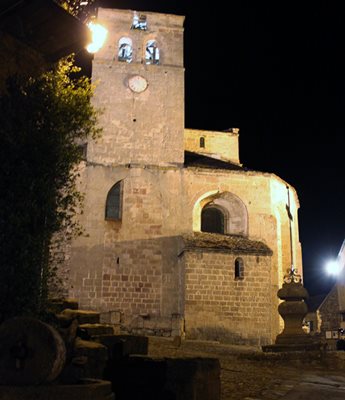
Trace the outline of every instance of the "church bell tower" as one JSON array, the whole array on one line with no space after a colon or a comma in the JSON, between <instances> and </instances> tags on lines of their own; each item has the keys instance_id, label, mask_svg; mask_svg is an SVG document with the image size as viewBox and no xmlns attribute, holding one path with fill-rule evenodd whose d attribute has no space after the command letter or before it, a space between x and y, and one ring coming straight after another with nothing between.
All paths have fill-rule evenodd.
<instances>
[{"instance_id":1,"label":"church bell tower","mask_svg":"<svg viewBox=\"0 0 345 400\"><path fill-rule=\"evenodd\" d=\"M183 30L184 16L126 10L98 8L98 22L107 28L108 34L106 42L101 50L94 55L92 70L92 80L96 87L93 104L102 110L100 122L103 127L102 138L88 144L88 161L105 165L154 165L165 166L182 164L184 157L184 78L183 55Z\"/></svg>"}]
</instances>

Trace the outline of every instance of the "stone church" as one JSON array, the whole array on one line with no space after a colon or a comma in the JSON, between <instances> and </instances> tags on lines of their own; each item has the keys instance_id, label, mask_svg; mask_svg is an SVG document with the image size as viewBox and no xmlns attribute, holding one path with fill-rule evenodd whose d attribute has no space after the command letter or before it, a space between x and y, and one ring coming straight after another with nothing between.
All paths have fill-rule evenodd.
<instances>
[{"instance_id":1,"label":"stone church","mask_svg":"<svg viewBox=\"0 0 345 400\"><path fill-rule=\"evenodd\" d=\"M67 268L69 296L78 299L80 307L101 311L103 320L115 324L123 332L215 340L234 343L269 344L282 328L277 310L278 300L276 293L291 262L301 270L302 264L298 230L298 199L295 190L275 174L249 170L243 167L239 159L239 129L235 128L222 132L184 129L184 111L183 16L100 8L97 20L109 30L105 46L93 57L92 80L97 86L93 101L95 106L104 110L100 122L103 128L102 138L87 143L86 159L81 166L81 191L85 193L84 212L79 218L87 234L74 240Z\"/></svg>"}]
</instances>

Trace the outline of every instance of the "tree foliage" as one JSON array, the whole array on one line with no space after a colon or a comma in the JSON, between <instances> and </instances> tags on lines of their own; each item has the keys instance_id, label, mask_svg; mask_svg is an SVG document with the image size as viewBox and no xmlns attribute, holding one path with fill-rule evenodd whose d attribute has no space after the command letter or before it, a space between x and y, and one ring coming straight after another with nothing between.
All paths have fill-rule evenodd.
<instances>
[{"instance_id":1,"label":"tree foliage","mask_svg":"<svg viewBox=\"0 0 345 400\"><path fill-rule=\"evenodd\" d=\"M0 97L0 192L0 321L15 315L39 315L44 311L48 295L49 282L56 276L52 262L51 248L54 237L63 229L71 235L80 233L80 228L74 221L75 212L81 207L82 195L76 190L77 166L82 159L79 143L90 136L95 137L100 133L97 123L98 111L94 109L90 101L93 93L93 88L88 78L77 76L72 56L58 62L57 67L36 78L30 78L24 82L16 78L10 78L7 83L7 92Z\"/></svg>"},{"instance_id":2,"label":"tree foliage","mask_svg":"<svg viewBox=\"0 0 345 400\"><path fill-rule=\"evenodd\" d=\"M71 14L76 17L83 21L85 21L93 14L94 10L92 6L95 1L96 0L55 0L58 4Z\"/></svg>"}]
</instances>

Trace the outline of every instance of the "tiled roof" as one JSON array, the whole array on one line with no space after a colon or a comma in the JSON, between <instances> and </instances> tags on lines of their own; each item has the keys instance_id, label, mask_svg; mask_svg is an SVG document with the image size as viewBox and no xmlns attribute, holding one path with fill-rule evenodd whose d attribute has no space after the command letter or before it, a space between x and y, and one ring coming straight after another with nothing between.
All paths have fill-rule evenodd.
<instances>
[{"instance_id":1,"label":"tiled roof","mask_svg":"<svg viewBox=\"0 0 345 400\"><path fill-rule=\"evenodd\" d=\"M273 252L267 245L262 242L253 240L237 235L225 235L213 233L199 232L194 232L194 233L182 235L185 243L185 250L201 249L217 250L221 251L222 250L230 251L237 254L273 255Z\"/></svg>"},{"instance_id":2,"label":"tiled roof","mask_svg":"<svg viewBox=\"0 0 345 400\"><path fill-rule=\"evenodd\" d=\"M310 296L307 300L306 298L306 302L308 306L308 312L315 312L319 307L325 299L328 294L329 293L325 293L317 295L313 296Z\"/></svg>"},{"instance_id":3,"label":"tiled roof","mask_svg":"<svg viewBox=\"0 0 345 400\"><path fill-rule=\"evenodd\" d=\"M185 161L184 163L185 167L196 167L214 169L237 170L241 170L245 171L246 169L239 165L210 157L189 151L185 151Z\"/></svg>"},{"instance_id":4,"label":"tiled roof","mask_svg":"<svg viewBox=\"0 0 345 400\"><path fill-rule=\"evenodd\" d=\"M71 15L58 5L51 0L32 0L28 1L20 0L14 2L13 0L6 0L1 2L0 7L0 31L3 31L15 37L20 41L30 46L40 53L48 60L54 62L64 56L83 50L90 40L91 36L90 32L87 26Z\"/></svg>"}]
</instances>

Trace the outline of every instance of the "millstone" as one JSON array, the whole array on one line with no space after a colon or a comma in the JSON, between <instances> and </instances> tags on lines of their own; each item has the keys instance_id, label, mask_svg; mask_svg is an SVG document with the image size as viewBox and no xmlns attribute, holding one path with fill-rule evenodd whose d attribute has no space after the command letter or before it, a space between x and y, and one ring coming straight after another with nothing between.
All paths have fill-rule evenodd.
<instances>
[{"instance_id":1,"label":"millstone","mask_svg":"<svg viewBox=\"0 0 345 400\"><path fill-rule=\"evenodd\" d=\"M34 385L53 381L61 372L66 360L66 350L63 340L58 332L51 326L36 319L23 317L15 317L4 322L0 327L0 385Z\"/></svg>"}]
</instances>

